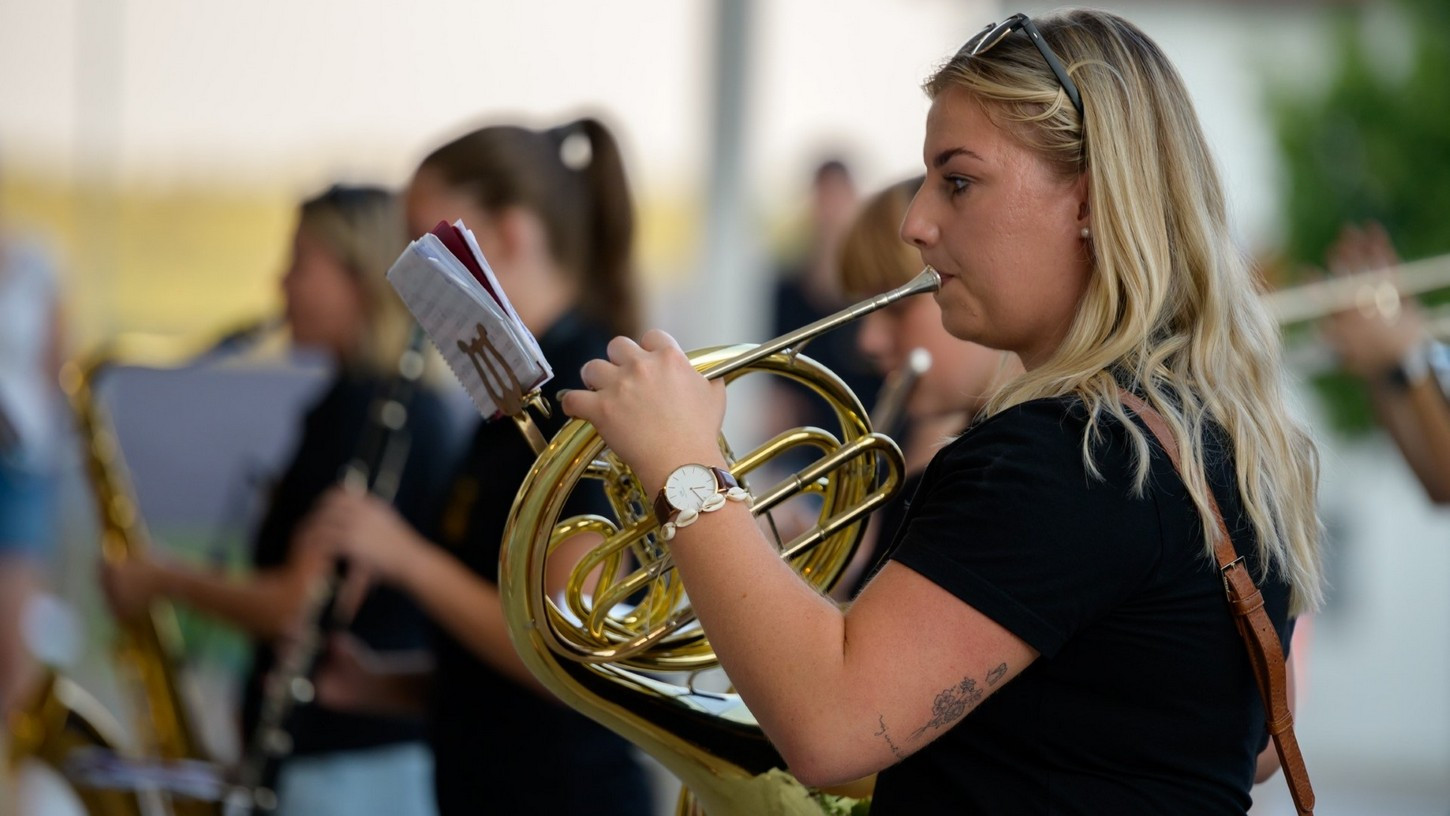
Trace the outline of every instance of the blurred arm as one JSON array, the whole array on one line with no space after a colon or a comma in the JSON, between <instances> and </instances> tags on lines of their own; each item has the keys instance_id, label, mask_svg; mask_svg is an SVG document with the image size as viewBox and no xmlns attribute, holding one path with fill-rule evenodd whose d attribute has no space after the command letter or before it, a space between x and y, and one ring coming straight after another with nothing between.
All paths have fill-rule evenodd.
<instances>
[{"instance_id":1,"label":"blurred arm","mask_svg":"<svg viewBox=\"0 0 1450 816\"><path fill-rule=\"evenodd\" d=\"M1381 384L1371 388L1372 401L1376 415L1394 441L1431 500L1438 504L1450 504L1450 403L1442 392L1436 377L1432 374L1410 384L1405 390Z\"/></svg>"},{"instance_id":2,"label":"blurred arm","mask_svg":"<svg viewBox=\"0 0 1450 816\"><path fill-rule=\"evenodd\" d=\"M352 567L348 582L384 581L407 593L431 619L487 664L514 681L545 696L553 697L533 676L514 649L504 614L498 586L479 576L445 550L433 544L408 525L391 506L375 498L334 490L321 502L320 507L301 532L302 542L294 549L348 557ZM565 543L550 560L560 565L571 562L569 555L588 544L581 535L578 540ZM549 592L557 594L565 579L566 570L550 571Z\"/></svg>"},{"instance_id":3,"label":"blurred arm","mask_svg":"<svg viewBox=\"0 0 1450 816\"><path fill-rule=\"evenodd\" d=\"M1365 298L1366 304L1331 315L1324 323L1325 336L1337 354L1344 369L1367 383L1376 416L1391 436L1434 503L1450 503L1450 406L1425 355L1429 338L1418 304L1408 298L1391 308L1379 305L1375 298ZM1329 267L1337 274L1392 269L1399 260L1383 228L1373 224L1363 228L1347 225L1329 251ZM1397 370L1408 378L1393 376Z\"/></svg>"},{"instance_id":4,"label":"blurred arm","mask_svg":"<svg viewBox=\"0 0 1450 816\"><path fill-rule=\"evenodd\" d=\"M330 563L324 559L299 555L284 565L259 571L244 577L233 577L211 570L178 564L168 564L141 557L103 566L102 581L113 610L122 618L141 614L153 598L164 598L179 601L206 614L225 620L257 638L274 639L287 634L300 622L308 595L322 578Z\"/></svg>"}]
</instances>

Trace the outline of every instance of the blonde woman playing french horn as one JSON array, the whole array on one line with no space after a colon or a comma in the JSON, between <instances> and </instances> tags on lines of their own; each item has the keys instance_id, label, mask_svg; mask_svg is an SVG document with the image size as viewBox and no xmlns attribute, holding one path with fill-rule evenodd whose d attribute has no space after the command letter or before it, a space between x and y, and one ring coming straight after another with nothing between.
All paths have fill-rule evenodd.
<instances>
[{"instance_id":1,"label":"blonde woman playing french horn","mask_svg":"<svg viewBox=\"0 0 1450 816\"><path fill-rule=\"evenodd\" d=\"M1206 536L1206 491L1213 490L1285 645L1291 615L1314 608L1322 598L1314 447L1285 408L1275 332L1228 232L1223 193L1184 85L1160 50L1137 27L1110 13L1074 10L1032 22L1020 15L980 33L928 81L924 183L906 215L901 233L942 276L942 322L957 337L1017 353L1027 371L992 397L979 420L930 465L885 567L846 611L807 588L762 537L743 502L727 501L679 530L669 546L700 619L732 680L798 778L810 785L880 773L872 813L1220 814L1247 811L1265 734L1265 717ZM653 330L636 342L619 337L581 372L590 389L567 393L564 409L591 422L652 492L683 465L725 466L716 441L724 410L724 387L698 375L670 336ZM1186 487L1140 422L1125 410L1119 387L1135 392L1166 418L1185 460Z\"/></svg>"}]
</instances>

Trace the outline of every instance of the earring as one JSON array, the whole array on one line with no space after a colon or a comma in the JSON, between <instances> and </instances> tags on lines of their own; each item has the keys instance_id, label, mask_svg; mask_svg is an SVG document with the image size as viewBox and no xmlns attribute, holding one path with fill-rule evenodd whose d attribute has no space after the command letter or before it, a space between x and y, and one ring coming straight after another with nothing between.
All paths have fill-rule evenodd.
<instances>
[{"instance_id":1,"label":"earring","mask_svg":"<svg viewBox=\"0 0 1450 816\"><path fill-rule=\"evenodd\" d=\"M1081 229L1080 234L1083 240L1088 240L1090 237L1090 228L1085 226Z\"/></svg>"}]
</instances>

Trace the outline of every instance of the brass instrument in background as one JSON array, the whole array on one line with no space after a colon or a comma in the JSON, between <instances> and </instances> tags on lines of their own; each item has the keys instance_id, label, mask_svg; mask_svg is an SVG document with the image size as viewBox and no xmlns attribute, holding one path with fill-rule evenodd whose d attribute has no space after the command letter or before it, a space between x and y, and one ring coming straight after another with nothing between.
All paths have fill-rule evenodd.
<instances>
[{"instance_id":1,"label":"brass instrument in background","mask_svg":"<svg viewBox=\"0 0 1450 816\"><path fill-rule=\"evenodd\" d=\"M709 816L822 813L820 803L783 768L784 763L736 694L707 692L693 687L695 674L719 664L692 612L651 510L652 500L589 424L575 419L558 432L532 469L517 496L504 535L499 574L504 609L513 642L529 669L560 699L636 744L675 774ZM841 427L840 437L818 428L795 428L738 457L721 440L732 474L747 486L749 475L788 450L803 446L819 449L822 457L768 490L753 493L753 512L758 516L800 494L813 494L820 504L816 526L780 546L780 553L812 586L829 591L847 565L863 533L866 514L888 501L903 476L902 456L894 441L872 430L860 402L832 372L796 352L811 338L905 297L938 289L941 278L929 267L912 282L765 344L711 349L691 354L691 362L708 378L735 379L749 372L763 372L797 381L831 403ZM573 568L562 603L546 595L547 558L562 541L582 533L595 533L605 539ZM584 479L601 484L617 517L560 517L567 498ZM686 686L665 681L659 673L688 673ZM679 812L698 812L685 795Z\"/></svg>"},{"instance_id":2,"label":"brass instrument in background","mask_svg":"<svg viewBox=\"0 0 1450 816\"><path fill-rule=\"evenodd\" d=\"M1383 269L1363 271L1269 292L1263 296L1271 312L1281 327L1322 319L1340 311L1355 309L1392 318L1399 314L1402 299L1450 288L1450 255L1440 255ZM1293 342L1285 347L1285 363L1295 371L1311 374L1324 372L1338 366L1331 350L1321 342ZM1445 307L1425 309L1425 330L1432 337L1442 340L1450 339L1450 311Z\"/></svg>"},{"instance_id":3,"label":"brass instrument in background","mask_svg":"<svg viewBox=\"0 0 1450 816\"><path fill-rule=\"evenodd\" d=\"M50 672L30 702L15 713L10 723L12 763L34 758L49 765L71 782L89 816L141 816L145 814L171 814L175 816L218 816L220 804L163 789L166 784L109 784L103 780L127 775L120 726L99 702L68 678ZM93 389L99 376L122 360L145 359L147 363L174 365L255 341L282 324L272 319L251 324L209 345L203 354L178 354L171 340L142 340L123 354L119 345L108 346L85 361L67 363L61 381L75 415L99 515L101 555L108 562L120 562L148 548L149 542L111 422ZM148 761L150 777L165 775L169 767L179 778L196 779L204 756L177 686L176 672L182 644L171 604L153 600L148 614L132 620L118 620L117 664L122 686L136 689L140 704L136 719L139 758ZM197 796L215 796L195 789Z\"/></svg>"},{"instance_id":4,"label":"brass instrument in background","mask_svg":"<svg viewBox=\"0 0 1450 816\"><path fill-rule=\"evenodd\" d=\"M1440 255L1379 270L1369 270L1269 292L1263 296L1279 325L1289 325L1321 318L1351 308L1374 309L1388 314L1397 310L1402 297L1420 295L1450 286L1450 255Z\"/></svg>"},{"instance_id":5,"label":"brass instrument in background","mask_svg":"<svg viewBox=\"0 0 1450 816\"><path fill-rule=\"evenodd\" d=\"M899 430L898 426L904 424L907 404L921 379L932 366L932 356L926 348L914 347L907 355L905 362L896 369L888 373L878 394L870 419L872 427L894 437Z\"/></svg>"}]
</instances>

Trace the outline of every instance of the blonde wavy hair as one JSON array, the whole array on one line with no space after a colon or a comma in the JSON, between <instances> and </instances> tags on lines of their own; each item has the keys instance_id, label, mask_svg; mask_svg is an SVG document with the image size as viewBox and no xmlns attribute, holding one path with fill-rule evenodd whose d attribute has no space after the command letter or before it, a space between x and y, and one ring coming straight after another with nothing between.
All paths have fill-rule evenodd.
<instances>
[{"instance_id":1,"label":"blonde wavy hair","mask_svg":"<svg viewBox=\"0 0 1450 816\"><path fill-rule=\"evenodd\" d=\"M963 88L981 102L992 120L1066 179L1087 176L1093 272L1065 340L1046 363L1008 384L988 402L984 417L1031 399L1077 395L1090 416L1081 447L1090 472L1098 475L1090 453L1102 434L1104 417L1114 417L1129 431L1136 461L1136 491L1143 492L1149 472L1149 446L1144 434L1125 414L1118 388L1137 390L1164 417L1174 433L1184 465L1186 484L1204 524L1209 558L1217 532L1209 506L1204 470L1206 433L1216 423L1230 442L1240 497L1257 536L1262 581L1272 569L1292 585L1294 613L1315 609L1323 600L1322 529L1316 511L1317 453L1311 437L1287 412L1278 330L1264 307L1247 262L1230 240L1223 190L1195 112L1180 77L1158 47L1134 25L1109 12L1072 10L1033 20L1080 91L1085 113L1081 118L1040 53L1023 32L1015 32L977 56L955 56L924 84L929 97L952 87Z\"/></svg>"}]
</instances>

